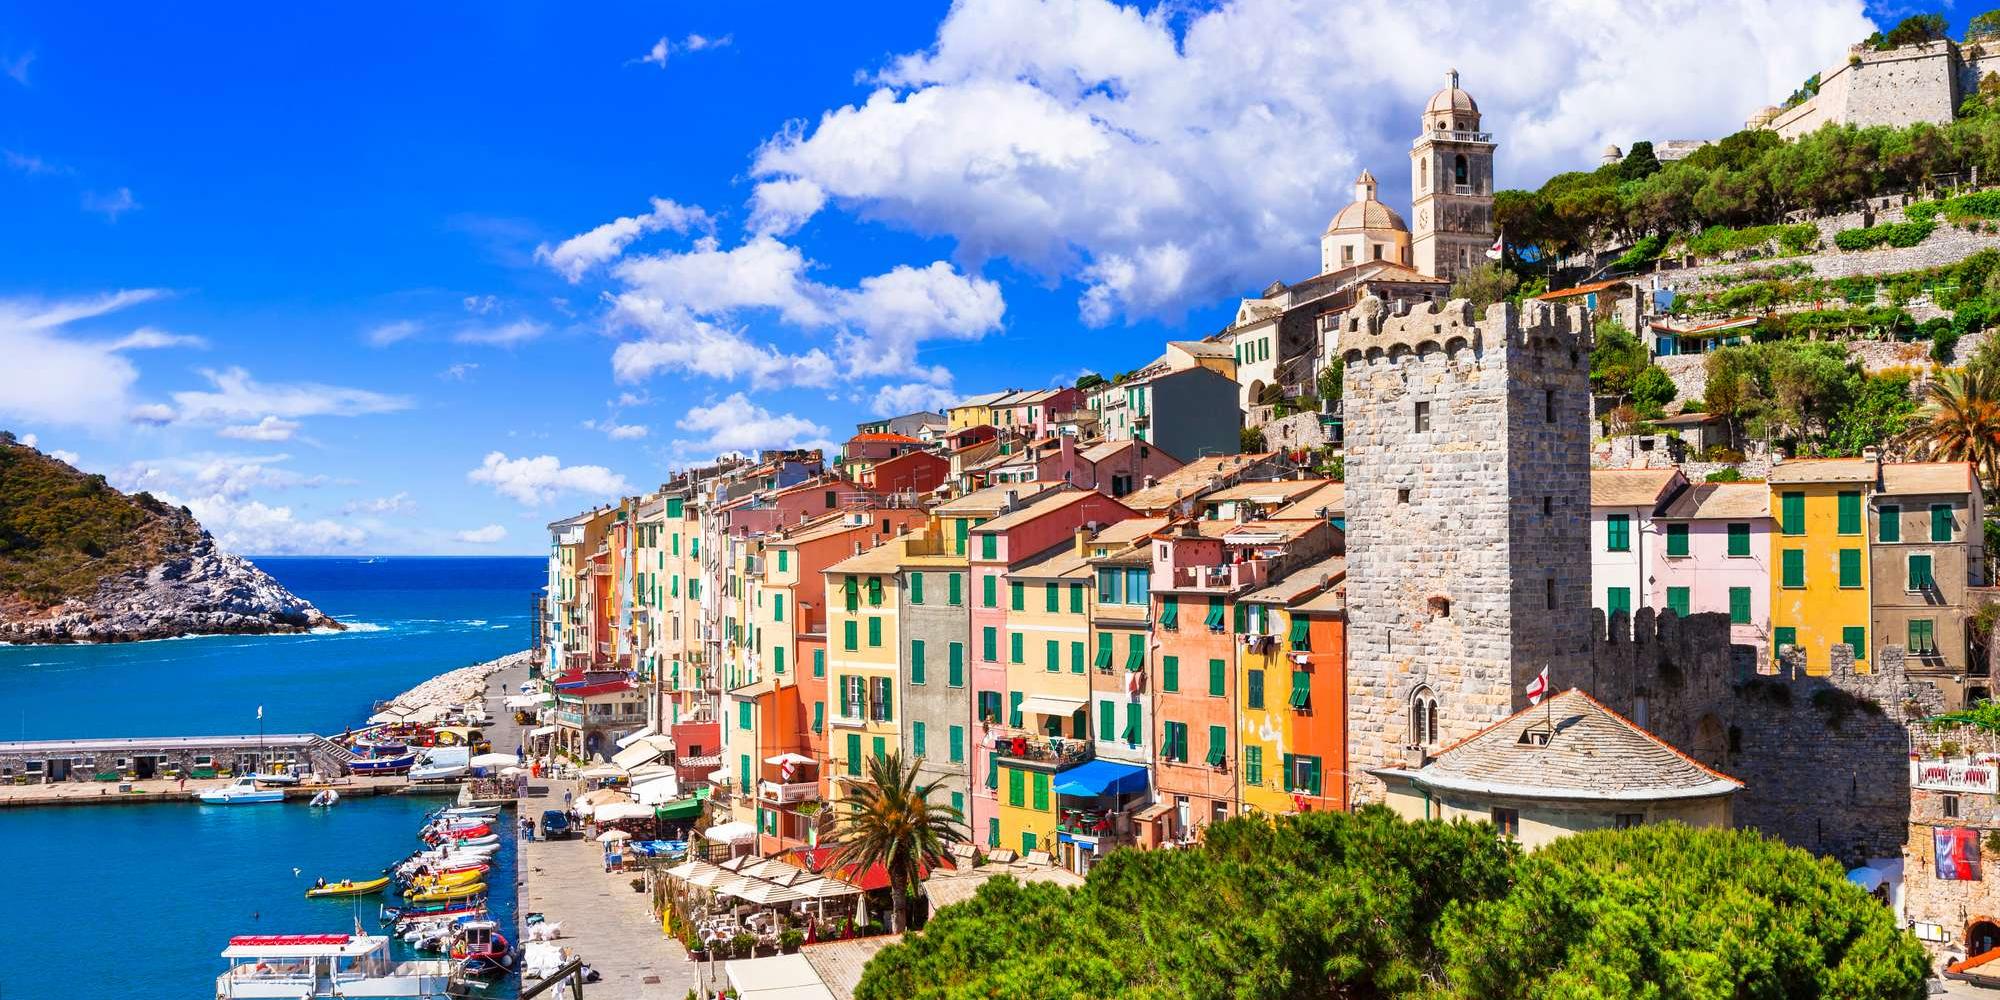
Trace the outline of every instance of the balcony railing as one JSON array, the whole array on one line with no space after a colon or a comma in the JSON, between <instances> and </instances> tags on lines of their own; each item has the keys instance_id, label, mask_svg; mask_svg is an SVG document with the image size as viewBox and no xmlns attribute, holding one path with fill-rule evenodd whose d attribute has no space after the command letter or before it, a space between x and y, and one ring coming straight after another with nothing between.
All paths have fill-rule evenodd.
<instances>
[{"instance_id":1,"label":"balcony railing","mask_svg":"<svg viewBox=\"0 0 2000 1000\"><path fill-rule=\"evenodd\" d=\"M1427 141L1492 142L1492 133L1465 130L1431 129L1413 140L1413 148Z\"/></svg>"},{"instance_id":2,"label":"balcony railing","mask_svg":"<svg viewBox=\"0 0 2000 1000\"><path fill-rule=\"evenodd\" d=\"M1001 726L991 726L988 735L993 754L997 757L1065 766L1084 763L1094 758L1094 748L1091 740L1051 736L1030 731Z\"/></svg>"},{"instance_id":3,"label":"balcony railing","mask_svg":"<svg viewBox=\"0 0 2000 1000\"><path fill-rule=\"evenodd\" d=\"M817 782L803 782L785 783L770 781L761 781L759 787L759 797L764 801L782 805L810 801L819 800L819 787Z\"/></svg>"},{"instance_id":4,"label":"balcony railing","mask_svg":"<svg viewBox=\"0 0 2000 1000\"><path fill-rule=\"evenodd\" d=\"M1175 567L1171 579L1172 589L1228 592L1250 587L1262 587L1269 581L1270 560L1253 560L1216 566L1189 566Z\"/></svg>"}]
</instances>

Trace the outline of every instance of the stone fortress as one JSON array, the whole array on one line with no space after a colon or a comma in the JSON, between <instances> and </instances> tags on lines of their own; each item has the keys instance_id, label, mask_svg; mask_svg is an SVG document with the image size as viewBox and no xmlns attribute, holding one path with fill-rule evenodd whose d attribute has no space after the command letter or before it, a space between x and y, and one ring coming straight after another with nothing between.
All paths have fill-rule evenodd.
<instances>
[{"instance_id":1,"label":"stone fortress","mask_svg":"<svg viewBox=\"0 0 2000 1000\"><path fill-rule=\"evenodd\" d=\"M1880 52L1864 44L1853 45L1842 62L1819 73L1817 90L1790 107L1766 106L1746 120L1745 127L1770 129L1786 139L1795 139L1827 124L1902 127L1921 122L1942 124L1950 122L1965 99L1978 91L1981 80L1989 73L2000 71L2000 38L1962 45L1949 40L1912 44Z\"/></svg>"},{"instance_id":2,"label":"stone fortress","mask_svg":"<svg viewBox=\"0 0 2000 1000\"><path fill-rule=\"evenodd\" d=\"M1904 673L1902 648L1887 645L1865 674L1837 653L1828 675L1808 677L1798 657L1767 667L1746 647L1732 647L1727 615L1641 611L1607 616L1591 607L1589 541L1590 422L1588 372L1592 330L1583 309L1538 302L1493 305L1480 317L1466 301L1388 301L1371 295L1321 328L1322 350L1345 361L1349 763L1357 803L1380 799L1372 768L1421 766L1428 756L1527 706L1527 684L1547 667L1552 691L1578 687L1699 760L1745 782L1735 801L1735 822L1851 863L1901 851L1909 814L1906 723L1941 709L1940 691ZM1417 200L1424 203L1426 172L1463 154L1490 186L1493 140L1482 133L1477 146L1443 146L1416 161ZM1454 77L1427 108L1420 151L1438 132L1437 108L1477 108ZM1483 250L1488 233L1454 229L1433 244Z\"/></svg>"}]
</instances>

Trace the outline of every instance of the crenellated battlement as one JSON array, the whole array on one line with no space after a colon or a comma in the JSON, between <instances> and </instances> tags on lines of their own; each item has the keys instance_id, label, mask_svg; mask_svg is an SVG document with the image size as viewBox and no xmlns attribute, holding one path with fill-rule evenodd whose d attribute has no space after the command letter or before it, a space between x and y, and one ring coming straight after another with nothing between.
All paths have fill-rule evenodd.
<instances>
[{"instance_id":1,"label":"crenellated battlement","mask_svg":"<svg viewBox=\"0 0 2000 1000\"><path fill-rule=\"evenodd\" d=\"M1550 349L1587 353L1590 346L1590 323L1582 306L1561 306L1532 299L1520 306L1502 301L1489 306L1481 319L1467 299L1457 299L1442 303L1425 301L1390 304L1372 295L1362 300L1342 318L1338 342L1348 364L1395 362L1409 355L1422 356L1440 351L1455 359L1466 349L1477 359L1496 347L1510 349Z\"/></svg>"}]
</instances>

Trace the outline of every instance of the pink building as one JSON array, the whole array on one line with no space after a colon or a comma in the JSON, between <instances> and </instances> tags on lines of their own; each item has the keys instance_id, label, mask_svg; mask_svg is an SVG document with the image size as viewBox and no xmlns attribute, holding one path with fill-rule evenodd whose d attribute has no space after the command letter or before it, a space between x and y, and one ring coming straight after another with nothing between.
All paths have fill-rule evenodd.
<instances>
[{"instance_id":1,"label":"pink building","mask_svg":"<svg viewBox=\"0 0 2000 1000\"><path fill-rule=\"evenodd\" d=\"M1769 510L1769 486L1762 482L1706 483L1690 485L1649 524L1644 539L1652 572L1649 601L1656 608L1670 608L1681 614L1712 612L1730 614L1732 643L1754 648L1758 664L1766 661L1770 629L1771 539L1774 523Z\"/></svg>"},{"instance_id":2,"label":"pink building","mask_svg":"<svg viewBox=\"0 0 2000 1000\"><path fill-rule=\"evenodd\" d=\"M1058 416L1080 408L1082 394L1074 388L1022 391L1010 395L994 403L994 422L1004 427L1029 429L1036 437L1048 433L1055 423Z\"/></svg>"},{"instance_id":3,"label":"pink building","mask_svg":"<svg viewBox=\"0 0 2000 1000\"><path fill-rule=\"evenodd\" d=\"M788 526L845 507L869 505L875 502L874 496L853 481L827 476L775 491L761 491L724 504L717 510L724 530L738 536L771 531L782 526Z\"/></svg>"},{"instance_id":4,"label":"pink building","mask_svg":"<svg viewBox=\"0 0 2000 1000\"><path fill-rule=\"evenodd\" d=\"M1025 692L1009 690L1008 662L1025 658L1024 640L1010 624L1011 598L1008 575L1011 566L1023 564L1058 546L1073 544L1076 530L1091 523L1101 527L1134 516L1133 510L1103 494L1070 486L1061 486L1025 503L1009 504L999 515L971 529L968 548L970 581L972 588L970 617L975 733L989 732L982 724L1019 729L1018 706ZM992 787L993 755L987 738L973 739L971 825L976 837L998 816L999 802L996 787ZM1031 495L1041 484L1025 484L1021 495Z\"/></svg>"}]
</instances>

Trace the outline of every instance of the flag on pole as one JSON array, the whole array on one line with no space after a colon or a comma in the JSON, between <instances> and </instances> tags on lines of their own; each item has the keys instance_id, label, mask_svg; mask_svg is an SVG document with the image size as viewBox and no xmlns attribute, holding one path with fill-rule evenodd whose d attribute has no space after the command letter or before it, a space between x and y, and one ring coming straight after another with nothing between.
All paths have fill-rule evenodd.
<instances>
[{"instance_id":1,"label":"flag on pole","mask_svg":"<svg viewBox=\"0 0 2000 1000\"><path fill-rule=\"evenodd\" d=\"M1498 260L1502 258L1504 253L1504 230L1497 235L1495 240L1491 247L1486 250L1485 254L1489 259Z\"/></svg>"},{"instance_id":2,"label":"flag on pole","mask_svg":"<svg viewBox=\"0 0 2000 1000\"><path fill-rule=\"evenodd\" d=\"M257 707L256 718L261 720L263 716L263 706L261 704Z\"/></svg>"},{"instance_id":3,"label":"flag on pole","mask_svg":"<svg viewBox=\"0 0 2000 1000\"><path fill-rule=\"evenodd\" d=\"M1548 669L1545 665L1538 675L1526 685L1526 694L1531 705L1538 704L1546 696L1548 689Z\"/></svg>"}]
</instances>

